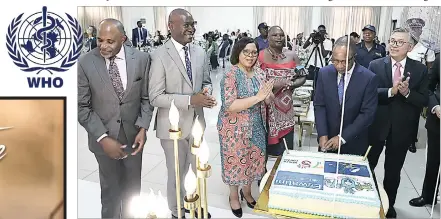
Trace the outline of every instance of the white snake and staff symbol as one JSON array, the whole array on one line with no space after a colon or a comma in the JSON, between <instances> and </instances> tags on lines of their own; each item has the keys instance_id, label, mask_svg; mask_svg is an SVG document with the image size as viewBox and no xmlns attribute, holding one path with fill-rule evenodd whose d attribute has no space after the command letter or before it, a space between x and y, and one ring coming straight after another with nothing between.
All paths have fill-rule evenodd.
<instances>
[{"instance_id":1,"label":"white snake and staff symbol","mask_svg":"<svg viewBox=\"0 0 441 219\"><path fill-rule=\"evenodd\" d=\"M0 160L1 160L5 157L7 153L6 152L6 147L5 145L1 145L0 143ZM11 129L14 127L0 127L0 131L5 130Z\"/></svg>"}]
</instances>

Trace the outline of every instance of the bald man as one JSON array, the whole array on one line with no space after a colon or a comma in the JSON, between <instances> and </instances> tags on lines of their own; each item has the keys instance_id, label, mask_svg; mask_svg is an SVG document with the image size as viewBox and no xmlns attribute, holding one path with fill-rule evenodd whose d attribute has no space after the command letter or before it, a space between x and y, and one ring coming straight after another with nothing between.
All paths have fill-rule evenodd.
<instances>
[{"instance_id":1,"label":"bald man","mask_svg":"<svg viewBox=\"0 0 441 219\"><path fill-rule=\"evenodd\" d=\"M81 57L78 63L78 120L88 133L90 150L95 156L99 166L99 171L101 190L102 218L132 218L128 210L128 204L133 196L139 195L141 186L142 152L154 108L149 104L148 87L148 75L150 67L150 55L123 45L126 38L124 28L120 21L112 19L105 19L100 23L97 41L98 47Z\"/></svg>"},{"instance_id":2,"label":"bald man","mask_svg":"<svg viewBox=\"0 0 441 219\"><path fill-rule=\"evenodd\" d=\"M193 170L196 174L195 156L191 152L190 147L192 144L191 137L191 132L194 121L197 115L199 116L199 123L205 128L204 112L202 108L210 108L216 105L216 101L211 95L212 87L208 65L209 60L205 52L202 48L190 43L193 41L195 30L195 21L190 13L182 9L176 9L170 13L168 26L171 32L171 40L167 41L163 46L158 48L152 55L152 65L150 70L149 89L149 95L152 105L158 108L155 123L157 137L159 138L165 154L168 173L167 190L167 198L169 207L172 213L172 218L177 218L179 214L184 215L183 198L185 194L184 189L184 176L188 172L190 163L192 164ZM173 99L180 114L179 128L182 130L182 136L179 142L179 163L181 184L181 209L178 209L176 195L175 165L174 154L174 146L169 134L170 125L169 116L169 110Z\"/></svg>"},{"instance_id":3,"label":"bald man","mask_svg":"<svg viewBox=\"0 0 441 219\"><path fill-rule=\"evenodd\" d=\"M374 120L378 99L377 94L378 80L374 73L354 61L356 48L355 43L346 36L338 39L335 43L332 53L332 64L320 69L317 80L316 90L314 100L314 106L315 118L319 141L319 151L337 152L339 147L339 143L341 143L341 154L365 155L368 147L368 128ZM342 131L340 134L340 128L343 106L344 108L344 114Z\"/></svg>"}]
</instances>

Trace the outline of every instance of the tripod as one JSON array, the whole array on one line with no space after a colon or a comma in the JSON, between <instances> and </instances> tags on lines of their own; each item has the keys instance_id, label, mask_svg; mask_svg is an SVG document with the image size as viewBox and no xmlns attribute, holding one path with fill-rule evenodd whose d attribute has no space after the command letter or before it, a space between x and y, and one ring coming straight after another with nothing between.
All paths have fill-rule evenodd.
<instances>
[{"instance_id":1,"label":"tripod","mask_svg":"<svg viewBox=\"0 0 441 219\"><path fill-rule=\"evenodd\" d=\"M318 47L322 42L321 42L317 44L313 47L311 54L308 59L306 63L309 63L310 60L313 55L314 55L315 59L314 60L314 69L311 71L309 71L309 74L313 74L313 87L312 96L314 99L314 93L316 85L317 77L319 70L320 69L316 67L317 65L317 56L318 56L320 61L321 67L323 67L322 54L319 54L320 50ZM311 67L312 66L308 67L311 68Z\"/></svg>"}]
</instances>

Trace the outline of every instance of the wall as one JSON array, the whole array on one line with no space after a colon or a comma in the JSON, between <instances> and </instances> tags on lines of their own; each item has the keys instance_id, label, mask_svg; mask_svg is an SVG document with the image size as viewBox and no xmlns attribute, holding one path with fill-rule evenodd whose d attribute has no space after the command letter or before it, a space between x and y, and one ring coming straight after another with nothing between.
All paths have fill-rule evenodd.
<instances>
[{"instance_id":1,"label":"wall","mask_svg":"<svg viewBox=\"0 0 441 219\"><path fill-rule=\"evenodd\" d=\"M136 27L136 23L142 18L146 18L146 24L144 24L145 28L153 35L152 31L154 28L154 18L153 7L145 7L140 6L136 7L121 7L122 9L122 21L126 31L128 37L131 39L132 31L132 29Z\"/></svg>"},{"instance_id":2,"label":"wall","mask_svg":"<svg viewBox=\"0 0 441 219\"><path fill-rule=\"evenodd\" d=\"M231 31L235 31L238 29L245 31L250 30L252 33L253 29L258 27L253 27L253 7L190 7L190 11L197 22L197 30L196 35L200 36L201 35L209 31L219 30L222 33L226 33L227 30Z\"/></svg>"},{"instance_id":3,"label":"wall","mask_svg":"<svg viewBox=\"0 0 441 219\"><path fill-rule=\"evenodd\" d=\"M253 7L167 7L167 15L175 8L184 8L191 12L194 18L197 22L197 30L196 35L199 36L209 31L213 31L217 29L222 33L226 33L227 30L234 31L238 29L242 31L250 30L252 34L257 27L254 27L253 21L254 17ZM145 18L147 23L144 25L150 32L154 27L154 20L153 7L122 7L122 19L128 35L131 38L131 30L136 26L136 22L141 18ZM305 18L305 22L310 22L311 24L310 32L321 24L321 7L314 7L312 19ZM392 14L392 19L397 19L399 24L402 10L403 11L404 7L393 7Z\"/></svg>"}]
</instances>

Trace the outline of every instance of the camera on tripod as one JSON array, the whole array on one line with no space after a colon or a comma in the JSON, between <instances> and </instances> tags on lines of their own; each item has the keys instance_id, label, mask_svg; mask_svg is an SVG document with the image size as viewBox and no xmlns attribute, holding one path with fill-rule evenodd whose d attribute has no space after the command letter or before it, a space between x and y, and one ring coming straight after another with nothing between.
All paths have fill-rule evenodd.
<instances>
[{"instance_id":1,"label":"camera on tripod","mask_svg":"<svg viewBox=\"0 0 441 219\"><path fill-rule=\"evenodd\" d=\"M314 30L314 31L311 35L312 41L313 43L318 44L323 43L325 39L324 37L321 33Z\"/></svg>"}]
</instances>

